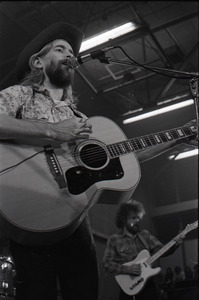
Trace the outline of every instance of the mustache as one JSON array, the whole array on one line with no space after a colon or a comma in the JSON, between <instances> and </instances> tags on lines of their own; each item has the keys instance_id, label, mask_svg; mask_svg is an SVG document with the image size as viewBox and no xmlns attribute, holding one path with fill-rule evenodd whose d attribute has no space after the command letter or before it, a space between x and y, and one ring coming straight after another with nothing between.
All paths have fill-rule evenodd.
<instances>
[{"instance_id":1,"label":"mustache","mask_svg":"<svg viewBox=\"0 0 199 300\"><path fill-rule=\"evenodd\" d=\"M62 64L66 65L67 66L72 69L77 69L79 65L77 59L74 57L71 57L67 58L62 60L61 59L59 63Z\"/></svg>"},{"instance_id":2,"label":"mustache","mask_svg":"<svg viewBox=\"0 0 199 300\"><path fill-rule=\"evenodd\" d=\"M130 225L130 227L139 226L139 222L131 222Z\"/></svg>"}]
</instances>

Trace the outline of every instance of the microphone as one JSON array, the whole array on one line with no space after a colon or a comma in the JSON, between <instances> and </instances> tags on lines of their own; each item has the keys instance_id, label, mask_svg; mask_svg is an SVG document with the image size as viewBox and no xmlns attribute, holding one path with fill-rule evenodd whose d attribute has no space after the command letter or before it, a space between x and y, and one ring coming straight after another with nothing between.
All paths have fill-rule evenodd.
<instances>
[{"instance_id":1,"label":"microphone","mask_svg":"<svg viewBox=\"0 0 199 300\"><path fill-rule=\"evenodd\" d=\"M65 64L69 67L75 69L77 69L79 65L79 64L76 57L70 57L66 59L64 63Z\"/></svg>"},{"instance_id":2,"label":"microphone","mask_svg":"<svg viewBox=\"0 0 199 300\"><path fill-rule=\"evenodd\" d=\"M82 55L80 55L77 57L77 61L79 64L80 65L92 59L100 59L104 54L106 52L116 47L113 46L111 47L107 47L102 49L98 49L91 52L88 54L80 56Z\"/></svg>"}]
</instances>

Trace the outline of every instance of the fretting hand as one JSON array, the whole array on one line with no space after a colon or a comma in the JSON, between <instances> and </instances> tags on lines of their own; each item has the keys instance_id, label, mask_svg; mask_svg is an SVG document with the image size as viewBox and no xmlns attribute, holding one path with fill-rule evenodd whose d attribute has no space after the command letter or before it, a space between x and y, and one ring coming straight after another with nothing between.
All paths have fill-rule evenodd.
<instances>
[{"instance_id":1,"label":"fretting hand","mask_svg":"<svg viewBox=\"0 0 199 300\"><path fill-rule=\"evenodd\" d=\"M197 120L191 120L191 121L186 124L186 125L190 126L192 125L196 126L196 131L195 129L196 136L190 137L189 140L189 144L193 146L198 146L198 125L196 121Z\"/></svg>"},{"instance_id":2,"label":"fretting hand","mask_svg":"<svg viewBox=\"0 0 199 300\"><path fill-rule=\"evenodd\" d=\"M192 120L185 125L190 126L192 125L196 126L196 127L195 131L196 135L192 136L189 138L185 139L185 143L186 143L194 147L198 147L198 123L197 125L196 120ZM182 141L183 143L183 140Z\"/></svg>"}]
</instances>

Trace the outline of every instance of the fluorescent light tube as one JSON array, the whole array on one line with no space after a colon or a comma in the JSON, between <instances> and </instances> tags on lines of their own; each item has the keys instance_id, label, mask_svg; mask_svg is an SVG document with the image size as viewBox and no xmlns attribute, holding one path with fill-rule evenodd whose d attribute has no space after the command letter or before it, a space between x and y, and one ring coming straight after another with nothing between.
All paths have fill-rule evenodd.
<instances>
[{"instance_id":1,"label":"fluorescent light tube","mask_svg":"<svg viewBox=\"0 0 199 300\"><path fill-rule=\"evenodd\" d=\"M129 22L114 28L107 31L94 36L83 41L80 50L80 52L82 52L104 43L108 42L108 41L116 38L120 36L128 33L136 29L138 27L133 22Z\"/></svg>"},{"instance_id":2,"label":"fluorescent light tube","mask_svg":"<svg viewBox=\"0 0 199 300\"><path fill-rule=\"evenodd\" d=\"M195 102L191 99L189 100L183 101L179 103L175 104L162 108L152 111L136 116L123 120L123 124L127 124L140 120L155 116L156 115L162 114L170 111L174 110L190 105L191 105Z\"/></svg>"},{"instance_id":3,"label":"fluorescent light tube","mask_svg":"<svg viewBox=\"0 0 199 300\"><path fill-rule=\"evenodd\" d=\"M198 155L198 149L194 149L194 150L183 152L179 154L175 157L175 155L173 155L169 156L169 158L171 161L174 157L174 160L177 160L187 158L193 156Z\"/></svg>"}]
</instances>

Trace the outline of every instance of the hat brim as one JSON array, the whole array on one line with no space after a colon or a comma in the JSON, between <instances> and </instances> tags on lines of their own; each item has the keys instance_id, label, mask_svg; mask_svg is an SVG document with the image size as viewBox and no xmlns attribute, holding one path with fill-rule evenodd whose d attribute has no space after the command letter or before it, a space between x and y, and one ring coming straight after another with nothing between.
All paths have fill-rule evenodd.
<instances>
[{"instance_id":1,"label":"hat brim","mask_svg":"<svg viewBox=\"0 0 199 300\"><path fill-rule=\"evenodd\" d=\"M77 56L79 52L81 44L83 40L84 35L82 31L75 26L64 22L59 22L50 26L42 31L31 40L29 44L25 47L19 56L16 65L16 73L18 81L21 81L24 77L27 72L30 71L29 62L30 57L34 54L38 52L47 44L51 42L56 39L63 39L67 41L71 46L73 50L75 56Z\"/></svg>"}]
</instances>

